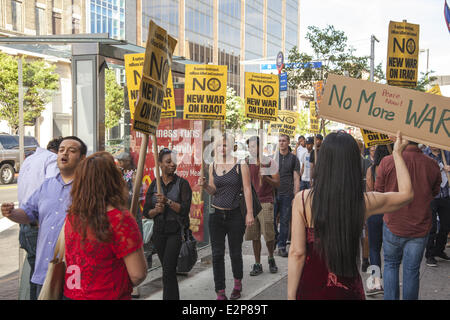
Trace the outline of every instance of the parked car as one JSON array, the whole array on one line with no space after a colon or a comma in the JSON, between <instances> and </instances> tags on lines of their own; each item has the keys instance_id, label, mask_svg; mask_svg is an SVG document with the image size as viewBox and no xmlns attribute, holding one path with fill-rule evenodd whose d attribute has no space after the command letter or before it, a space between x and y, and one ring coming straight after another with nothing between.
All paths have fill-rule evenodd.
<instances>
[{"instance_id":1,"label":"parked car","mask_svg":"<svg viewBox=\"0 0 450 320\"><path fill-rule=\"evenodd\" d=\"M14 180L15 173L18 173L20 169L20 160L19 139L19 135L0 134L0 184L11 184ZM24 136L24 146L25 158L34 153L36 149L39 145L35 138L31 136Z\"/></svg>"}]
</instances>

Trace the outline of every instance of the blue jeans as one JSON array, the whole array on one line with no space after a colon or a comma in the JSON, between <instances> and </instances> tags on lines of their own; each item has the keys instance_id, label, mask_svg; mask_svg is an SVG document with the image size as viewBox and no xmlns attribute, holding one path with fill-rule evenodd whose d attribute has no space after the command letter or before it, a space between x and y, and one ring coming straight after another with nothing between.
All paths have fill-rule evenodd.
<instances>
[{"instance_id":1,"label":"blue jeans","mask_svg":"<svg viewBox=\"0 0 450 320\"><path fill-rule=\"evenodd\" d=\"M276 200L274 204L274 227L277 241L278 249L286 249L286 242L288 238L290 227L291 216L293 195L277 195ZM280 230L278 233L277 221L278 213L280 216Z\"/></svg>"},{"instance_id":2,"label":"blue jeans","mask_svg":"<svg viewBox=\"0 0 450 320\"><path fill-rule=\"evenodd\" d=\"M310 189L311 187L310 185L310 181L300 181L300 191L307 189Z\"/></svg>"},{"instance_id":3,"label":"blue jeans","mask_svg":"<svg viewBox=\"0 0 450 320\"><path fill-rule=\"evenodd\" d=\"M370 265L376 265L381 268L381 249L383 241L383 214L379 214L371 216L367 219L367 224L369 245Z\"/></svg>"},{"instance_id":4,"label":"blue jeans","mask_svg":"<svg viewBox=\"0 0 450 320\"><path fill-rule=\"evenodd\" d=\"M392 233L384 223L383 228L384 269L384 300L399 300L399 268L401 263L403 263L403 300L417 300L419 292L419 275L421 262L423 258L428 236L420 238L406 238L397 236Z\"/></svg>"}]
</instances>

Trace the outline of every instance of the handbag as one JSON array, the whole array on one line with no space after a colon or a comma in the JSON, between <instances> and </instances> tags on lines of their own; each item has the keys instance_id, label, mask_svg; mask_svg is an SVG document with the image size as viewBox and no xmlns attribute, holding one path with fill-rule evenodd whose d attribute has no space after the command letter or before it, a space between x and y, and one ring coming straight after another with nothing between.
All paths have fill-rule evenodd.
<instances>
[{"instance_id":1,"label":"handbag","mask_svg":"<svg viewBox=\"0 0 450 320\"><path fill-rule=\"evenodd\" d=\"M193 235L191 230L183 226L181 222L177 220L181 227L182 239L182 243L180 251L178 258L177 267L177 273L188 273L193 267L197 261L198 257L197 248L197 242Z\"/></svg>"},{"instance_id":2,"label":"handbag","mask_svg":"<svg viewBox=\"0 0 450 320\"><path fill-rule=\"evenodd\" d=\"M54 253L53 259L49 263L47 272L45 280L39 295L38 300L61 300L63 295L65 276L66 271L65 256L65 233L64 235L65 222L59 235L55 248Z\"/></svg>"},{"instance_id":3,"label":"handbag","mask_svg":"<svg viewBox=\"0 0 450 320\"><path fill-rule=\"evenodd\" d=\"M143 243L146 244L150 243L151 238L153 233L153 229L154 223L153 219L142 219L143 233Z\"/></svg>"},{"instance_id":4,"label":"handbag","mask_svg":"<svg viewBox=\"0 0 450 320\"><path fill-rule=\"evenodd\" d=\"M253 215L255 219L262 210L262 208L261 203L252 183L251 182L252 196ZM243 183L241 170L241 166L240 164L238 165L239 169L239 175L241 179L241 185L242 187L240 195L240 206L241 212L244 218L245 219L247 212L247 208L245 200L245 196L243 190Z\"/></svg>"}]
</instances>

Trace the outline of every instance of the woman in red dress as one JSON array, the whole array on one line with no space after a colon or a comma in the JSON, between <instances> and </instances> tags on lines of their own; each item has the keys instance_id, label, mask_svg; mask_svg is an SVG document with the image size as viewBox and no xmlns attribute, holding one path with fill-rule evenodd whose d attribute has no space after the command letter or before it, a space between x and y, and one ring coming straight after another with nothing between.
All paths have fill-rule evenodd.
<instances>
[{"instance_id":1,"label":"woman in red dress","mask_svg":"<svg viewBox=\"0 0 450 320\"><path fill-rule=\"evenodd\" d=\"M292 231L288 263L288 298L301 300L310 299L318 300L339 299L365 299L363 284L358 269L359 241L365 220L371 215L395 211L412 201L414 195L408 170L401 154L408 142L402 139L401 133L398 132L393 154L398 182L398 192L382 193L364 191L359 148L353 137L345 132L330 133L322 144L314 173L312 189L297 194L294 200L292 215Z\"/></svg>"},{"instance_id":2,"label":"woman in red dress","mask_svg":"<svg viewBox=\"0 0 450 320\"><path fill-rule=\"evenodd\" d=\"M65 225L65 243L66 271L64 291L64 299L79 300L130 300L133 286L137 286L145 279L147 272L147 265L143 251L143 242L136 221L125 208L128 198L128 193L120 171L115 165L113 157L108 152L97 152L81 162L76 171L71 192L72 202L67 215Z\"/></svg>"}]
</instances>

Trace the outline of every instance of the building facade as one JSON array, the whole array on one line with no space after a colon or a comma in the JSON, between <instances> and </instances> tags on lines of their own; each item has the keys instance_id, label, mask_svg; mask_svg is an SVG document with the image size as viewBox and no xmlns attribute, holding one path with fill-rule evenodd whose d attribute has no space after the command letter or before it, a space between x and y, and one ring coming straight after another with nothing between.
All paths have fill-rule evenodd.
<instances>
[{"instance_id":1,"label":"building facade","mask_svg":"<svg viewBox=\"0 0 450 320\"><path fill-rule=\"evenodd\" d=\"M179 41L174 54L201 63L210 63L228 66L228 85L234 88L238 94L242 96L244 91L244 72L260 72L260 67L258 63L253 64L248 60L265 59L274 62L276 54L280 51L284 52L286 57L291 48L300 44L299 22L300 0L279 0L275 1L263 0L139 0L130 2L126 9L130 11L136 9L136 29L126 29L126 39L136 39L136 44L145 46L149 22L153 20L165 29ZM294 91L290 90L286 101L285 108L290 110L296 103L296 97ZM131 16L131 11L126 14Z\"/></svg>"},{"instance_id":2,"label":"building facade","mask_svg":"<svg viewBox=\"0 0 450 320\"><path fill-rule=\"evenodd\" d=\"M56 34L72 34L85 33L85 0L0 0L0 36L17 36L21 35L36 36L42 36Z\"/></svg>"},{"instance_id":3,"label":"building facade","mask_svg":"<svg viewBox=\"0 0 450 320\"><path fill-rule=\"evenodd\" d=\"M36 36L40 37L50 35L77 34L86 32L85 27L86 23L85 16L86 9L84 0L0 0L0 37L23 36ZM59 89L52 94L52 98L33 127L25 127L26 134L35 136L41 146L45 146L54 136L72 135L72 117L71 62L69 57L56 56L51 53L57 51L62 46L41 46L35 44L31 45L10 45L0 46L0 51L15 56L26 56L27 60L43 59L57 66L55 73L59 74ZM0 121L0 132L12 132L5 121Z\"/></svg>"},{"instance_id":4,"label":"building facade","mask_svg":"<svg viewBox=\"0 0 450 320\"><path fill-rule=\"evenodd\" d=\"M104 1L98 0L86 0L86 29L87 33L109 33L110 38L119 39L125 39L125 0L108 0Z\"/></svg>"}]
</instances>

